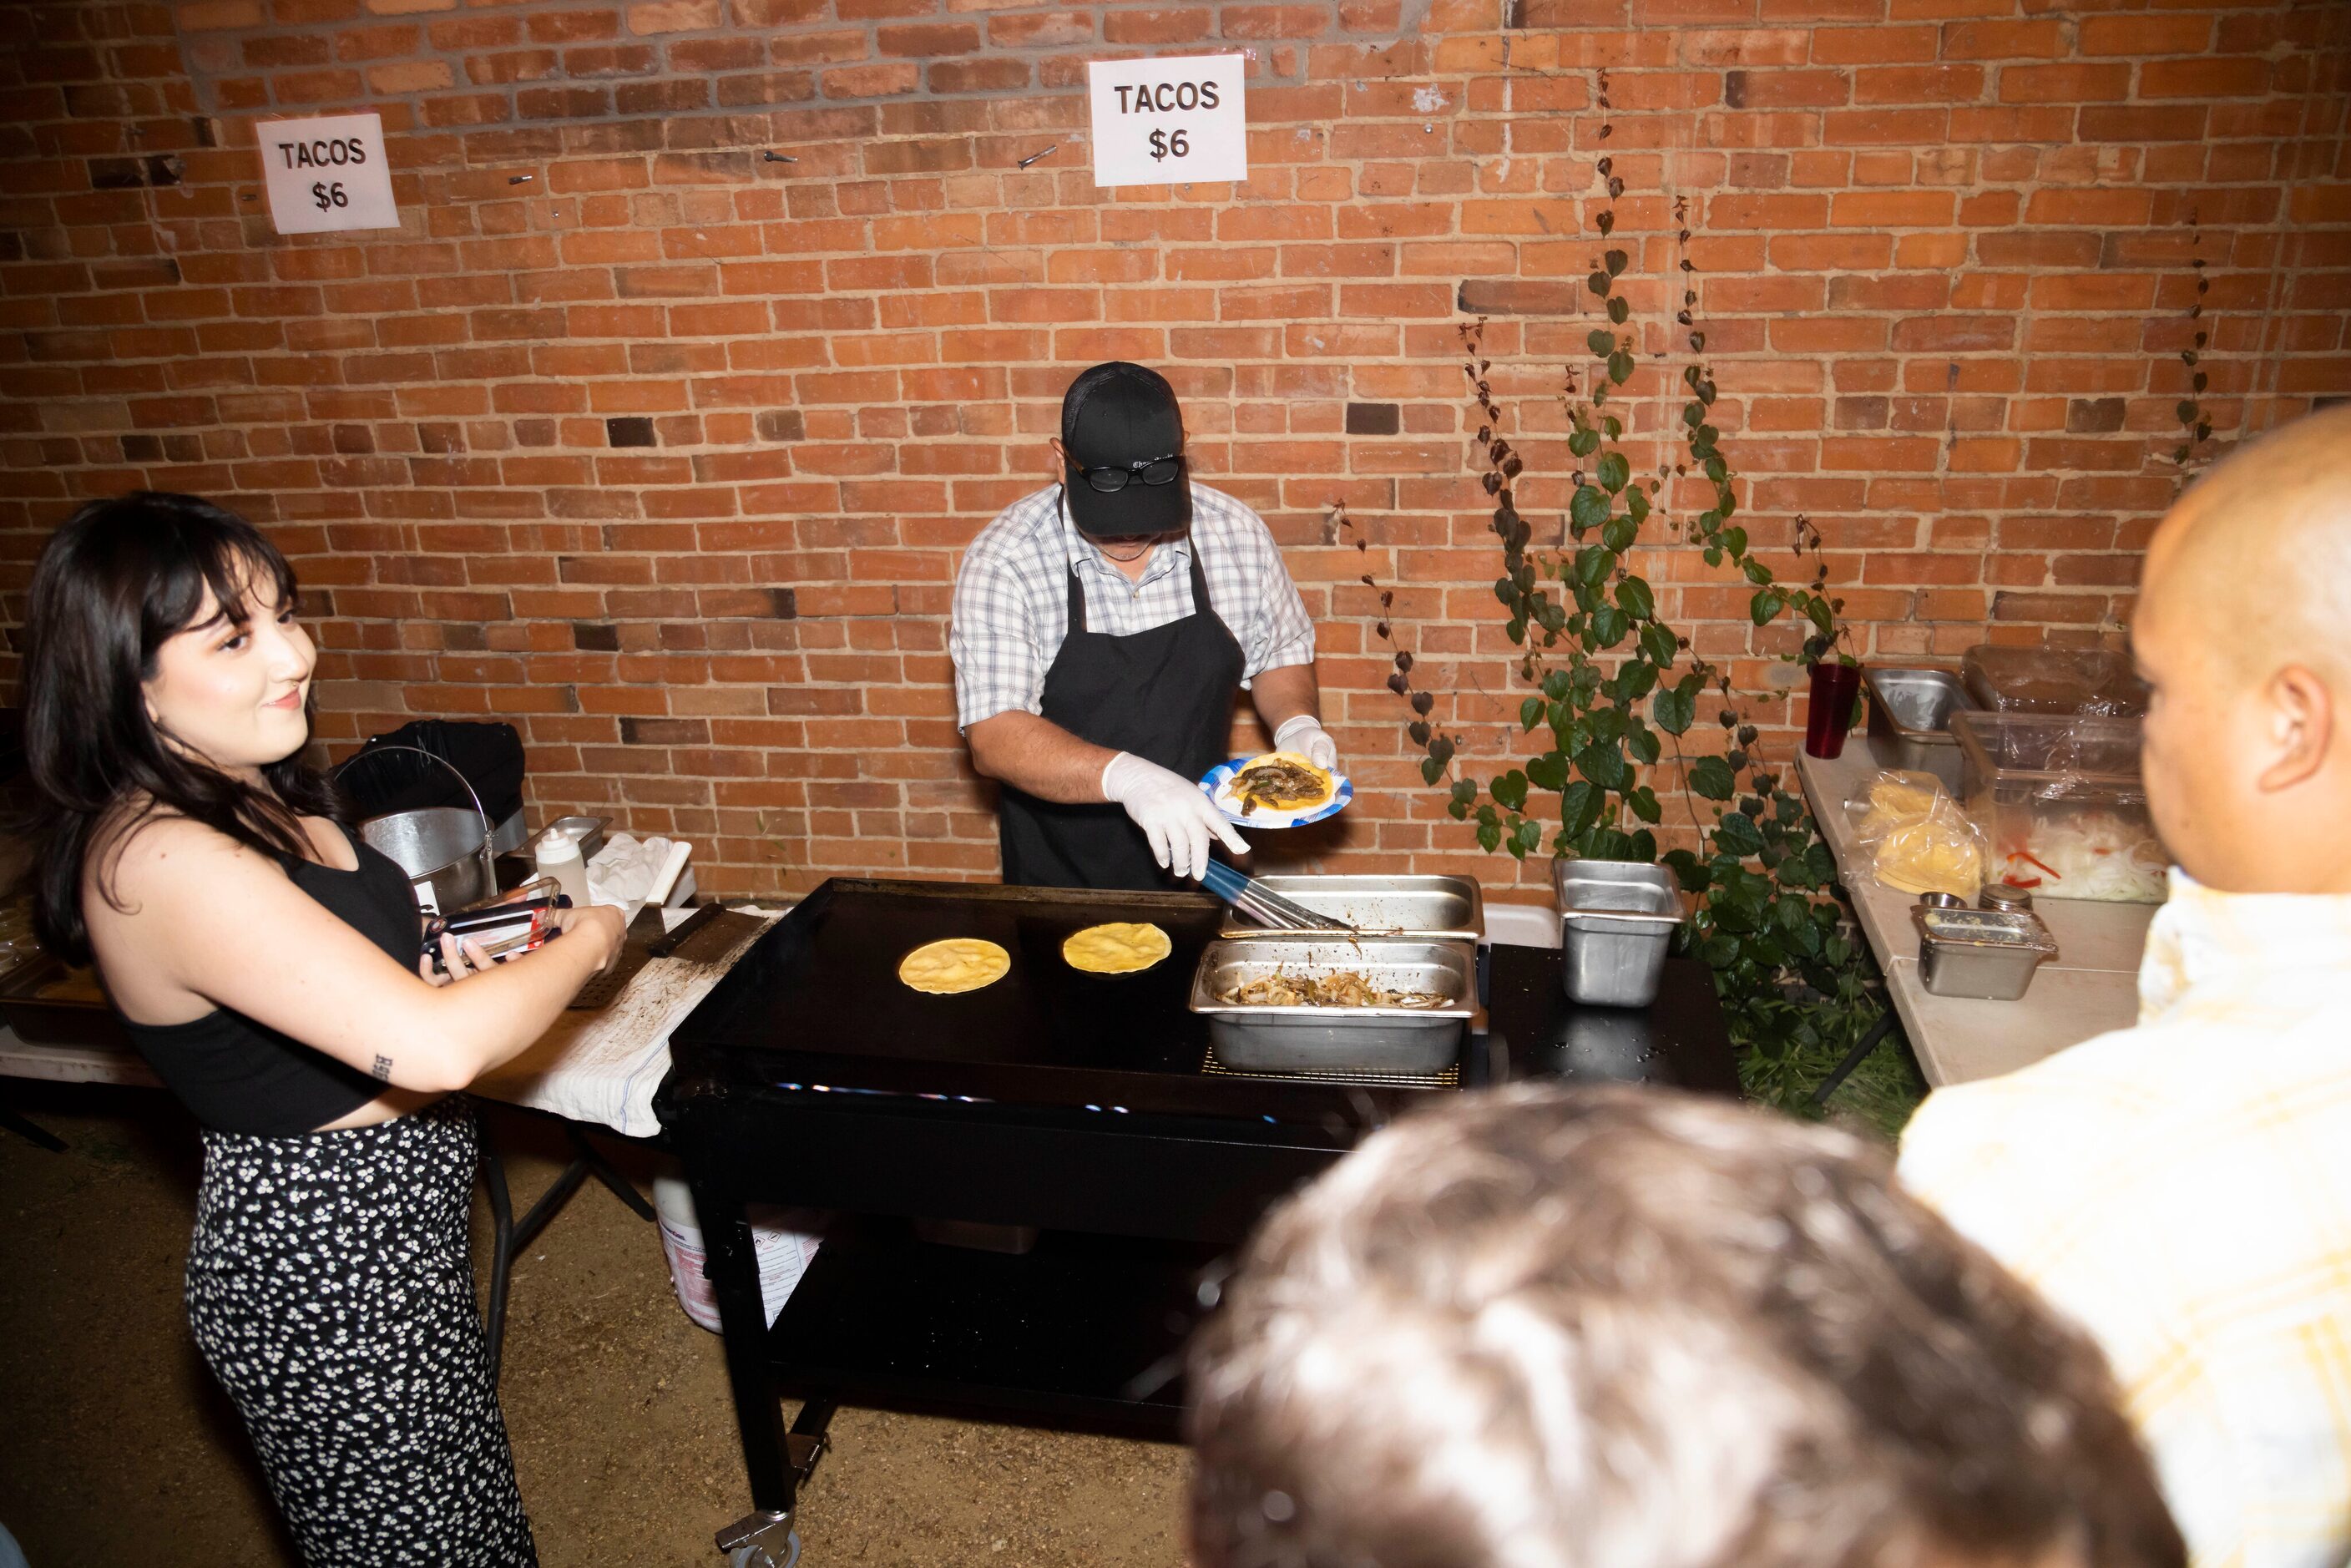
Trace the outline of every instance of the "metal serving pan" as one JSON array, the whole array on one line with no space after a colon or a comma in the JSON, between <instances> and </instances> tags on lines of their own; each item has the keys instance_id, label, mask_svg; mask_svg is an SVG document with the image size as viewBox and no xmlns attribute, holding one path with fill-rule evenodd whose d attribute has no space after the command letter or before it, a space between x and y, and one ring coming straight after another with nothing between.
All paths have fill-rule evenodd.
<instances>
[{"instance_id":1,"label":"metal serving pan","mask_svg":"<svg viewBox=\"0 0 2351 1568\"><path fill-rule=\"evenodd\" d=\"M1552 862L1553 884L1562 925L1562 981L1571 1001L1593 1005L1645 1007L1656 999L1672 936L1683 917L1677 880L1666 867L1635 862L1562 859Z\"/></svg>"},{"instance_id":2,"label":"metal serving pan","mask_svg":"<svg viewBox=\"0 0 2351 1568\"><path fill-rule=\"evenodd\" d=\"M1485 936L1480 885L1475 879L1438 875L1293 875L1257 876L1255 883L1314 913L1340 920L1364 934L1477 942ZM1232 911L1228 914L1219 936L1234 938L1287 935L1319 936L1313 929L1259 926Z\"/></svg>"},{"instance_id":3,"label":"metal serving pan","mask_svg":"<svg viewBox=\"0 0 2351 1568\"><path fill-rule=\"evenodd\" d=\"M1205 950L1195 976L1188 1008L1208 1019L1212 1045L1224 1065L1246 1071L1424 1075L1440 1071L1456 1061L1466 1023L1476 1012L1474 946L1469 942L1386 937L1336 940L1326 936L1317 939L1287 936L1239 937L1212 944ZM1278 972L1310 977L1353 970L1382 988L1429 991L1447 998L1437 1008L1249 1007L1223 1001L1220 995Z\"/></svg>"},{"instance_id":4,"label":"metal serving pan","mask_svg":"<svg viewBox=\"0 0 2351 1568\"><path fill-rule=\"evenodd\" d=\"M1865 667L1864 683L1870 700L1867 734L1871 753L1881 767L1932 772L1955 797L1960 789L1959 746L1949 724L1954 714L1979 706L1956 673L1939 667Z\"/></svg>"}]
</instances>

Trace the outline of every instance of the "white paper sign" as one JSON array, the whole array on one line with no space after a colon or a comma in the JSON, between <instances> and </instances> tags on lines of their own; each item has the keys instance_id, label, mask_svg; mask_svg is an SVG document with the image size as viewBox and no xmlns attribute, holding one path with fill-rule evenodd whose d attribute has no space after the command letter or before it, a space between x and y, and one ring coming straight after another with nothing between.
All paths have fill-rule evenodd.
<instances>
[{"instance_id":1,"label":"white paper sign","mask_svg":"<svg viewBox=\"0 0 2351 1568\"><path fill-rule=\"evenodd\" d=\"M1204 182L1242 182L1248 178L1243 56L1230 55L1089 63L1094 178L1098 187Z\"/></svg>"},{"instance_id":2,"label":"white paper sign","mask_svg":"<svg viewBox=\"0 0 2351 1568\"><path fill-rule=\"evenodd\" d=\"M380 114L369 113L264 121L256 127L273 223L281 235L394 228L399 225Z\"/></svg>"}]
</instances>

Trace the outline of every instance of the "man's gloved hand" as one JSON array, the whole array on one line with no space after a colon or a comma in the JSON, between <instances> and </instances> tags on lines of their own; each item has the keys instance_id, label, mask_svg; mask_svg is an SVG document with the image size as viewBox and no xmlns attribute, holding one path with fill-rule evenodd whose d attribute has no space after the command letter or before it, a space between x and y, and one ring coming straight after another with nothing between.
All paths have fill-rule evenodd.
<instances>
[{"instance_id":1,"label":"man's gloved hand","mask_svg":"<svg viewBox=\"0 0 2351 1568\"><path fill-rule=\"evenodd\" d=\"M1196 878L1207 868L1212 833L1235 853L1247 853L1249 848L1198 785L1165 768L1130 753L1121 752L1104 768L1100 784L1106 798L1121 804L1146 835L1157 863L1180 877Z\"/></svg>"},{"instance_id":2,"label":"man's gloved hand","mask_svg":"<svg viewBox=\"0 0 2351 1568\"><path fill-rule=\"evenodd\" d=\"M1312 716L1301 714L1286 720L1275 732L1273 737L1275 749L1293 751L1304 756L1317 767L1333 773L1338 771L1338 755L1335 742Z\"/></svg>"}]
</instances>

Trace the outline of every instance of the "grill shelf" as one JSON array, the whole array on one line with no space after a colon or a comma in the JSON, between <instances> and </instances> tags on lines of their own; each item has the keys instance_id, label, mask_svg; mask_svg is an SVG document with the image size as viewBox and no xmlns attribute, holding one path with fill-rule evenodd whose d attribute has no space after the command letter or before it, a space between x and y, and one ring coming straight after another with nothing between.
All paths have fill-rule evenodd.
<instances>
[{"instance_id":1,"label":"grill shelf","mask_svg":"<svg viewBox=\"0 0 2351 1568\"><path fill-rule=\"evenodd\" d=\"M1229 1067L1221 1061L1212 1045L1205 1052L1201 1071L1205 1074L1253 1080L1290 1081L1378 1087L1454 1090L1460 1088L1460 1068L1458 1061L1438 1072L1427 1074L1364 1072L1304 1069L1271 1071Z\"/></svg>"}]
</instances>

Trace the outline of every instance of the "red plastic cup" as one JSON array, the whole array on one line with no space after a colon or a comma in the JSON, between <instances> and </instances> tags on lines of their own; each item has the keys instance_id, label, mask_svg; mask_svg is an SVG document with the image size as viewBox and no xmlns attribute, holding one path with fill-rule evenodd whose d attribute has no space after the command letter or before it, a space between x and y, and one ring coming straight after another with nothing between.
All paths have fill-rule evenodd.
<instances>
[{"instance_id":1,"label":"red plastic cup","mask_svg":"<svg viewBox=\"0 0 2351 1568\"><path fill-rule=\"evenodd\" d=\"M1825 760L1840 757L1853 720L1863 672L1858 665L1847 665L1829 657L1812 666L1804 749L1807 755Z\"/></svg>"}]
</instances>

